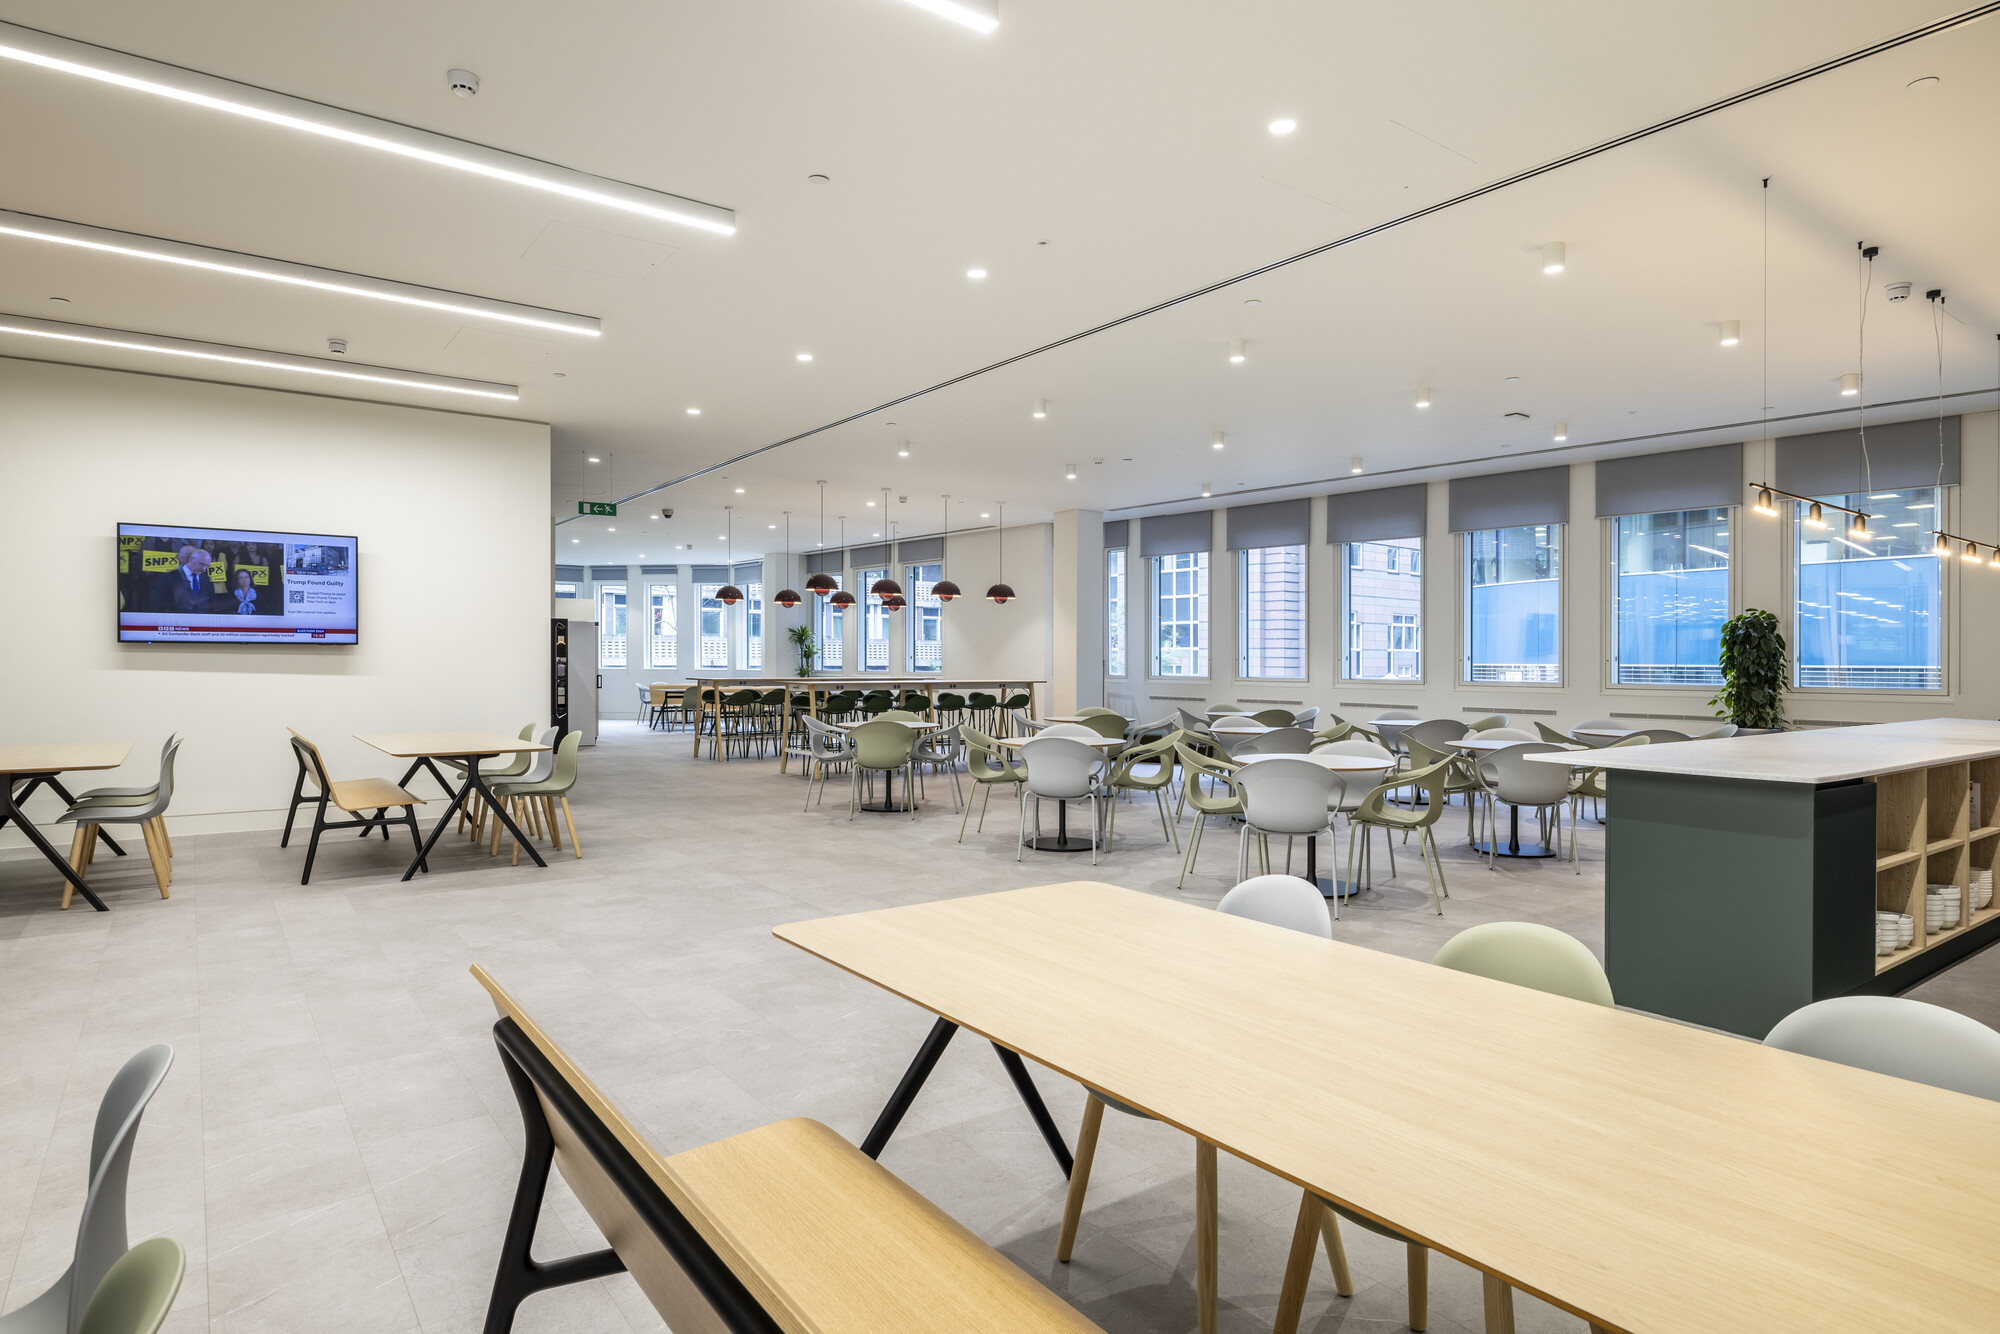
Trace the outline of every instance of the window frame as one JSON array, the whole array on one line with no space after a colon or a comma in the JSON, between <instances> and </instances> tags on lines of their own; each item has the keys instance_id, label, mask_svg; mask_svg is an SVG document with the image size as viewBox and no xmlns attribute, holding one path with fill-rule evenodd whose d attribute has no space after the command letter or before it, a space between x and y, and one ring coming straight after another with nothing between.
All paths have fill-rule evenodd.
<instances>
[{"instance_id":1,"label":"window frame","mask_svg":"<svg viewBox=\"0 0 2000 1334\"><path fill-rule=\"evenodd\" d=\"M598 671L617 670L629 670L631 666L631 644L630 623L631 601L628 581L606 581L602 583L593 583L593 606L597 619L597 667ZM612 637L606 632L607 596L615 595L623 599L624 632L617 637L621 645L621 661L614 663L606 661L608 645Z\"/></svg>"},{"instance_id":2,"label":"window frame","mask_svg":"<svg viewBox=\"0 0 2000 1334\"><path fill-rule=\"evenodd\" d=\"M1308 683L1311 679L1311 542L1241 549L1232 552L1236 578L1236 606L1235 681L1248 683ZM1250 557L1254 552L1297 550L1300 581L1298 612L1299 672L1295 675L1253 674L1246 670L1248 653L1249 603L1248 589ZM1211 598L1213 588L1211 572Z\"/></svg>"},{"instance_id":3,"label":"window frame","mask_svg":"<svg viewBox=\"0 0 2000 1334\"><path fill-rule=\"evenodd\" d=\"M1173 682L1214 681L1213 604L1213 552L1205 550L1144 558L1148 561L1147 616L1149 654L1147 679ZM1206 660L1207 671L1197 673L1164 673L1160 672L1159 605L1160 562L1179 559L1183 557L1199 557L1202 563L1196 571L1206 582L1207 592L1192 594L1203 603L1200 652Z\"/></svg>"},{"instance_id":4,"label":"window frame","mask_svg":"<svg viewBox=\"0 0 2000 1334\"><path fill-rule=\"evenodd\" d=\"M943 605L931 590L943 576L941 560L903 563L906 597L904 645L905 649L905 673L912 676L942 676L944 665ZM927 620L935 623L937 630L938 663L929 668L918 665L917 647L919 642L916 636L919 625ZM935 571L926 581L920 575L920 571ZM928 590L920 595L920 586Z\"/></svg>"},{"instance_id":5,"label":"window frame","mask_svg":"<svg viewBox=\"0 0 2000 1334\"><path fill-rule=\"evenodd\" d=\"M890 674L893 638L889 632L889 614L880 595L864 591L854 605L861 611L858 619L862 633L858 638L864 660L857 670L864 675L871 672ZM884 661L880 667L872 666L867 662L871 623L880 624L882 631L879 641L884 647ZM877 581L890 575L890 567L873 567L854 571L855 585L865 590Z\"/></svg>"},{"instance_id":6,"label":"window frame","mask_svg":"<svg viewBox=\"0 0 2000 1334\"><path fill-rule=\"evenodd\" d=\"M733 657L730 628L730 608L716 599L714 595L724 584L712 582L703 582L692 585L697 615L695 644L697 661L693 666L698 672L730 672ZM718 623L719 633L713 636L707 634L700 618L709 614L713 603L713 610L719 617ZM711 640L720 642L722 660L717 663L706 662L706 654Z\"/></svg>"},{"instance_id":7,"label":"window frame","mask_svg":"<svg viewBox=\"0 0 2000 1334\"><path fill-rule=\"evenodd\" d=\"M1336 633L1337 680L1343 684L1372 685L1422 685L1426 683L1430 652L1427 641L1429 621L1426 609L1428 571L1424 558L1425 536L1415 538L1333 544L1340 575L1335 594L1338 599ZM1417 673L1412 677L1383 676L1370 677L1351 674L1350 643L1353 629L1352 558L1350 548L1357 546L1391 546L1398 550L1414 550L1417 555L1416 568L1408 572L1417 577ZM1394 546L1404 540L1418 543L1417 548Z\"/></svg>"},{"instance_id":8,"label":"window frame","mask_svg":"<svg viewBox=\"0 0 2000 1334\"><path fill-rule=\"evenodd\" d=\"M814 634L816 645L820 651L815 656L814 675L845 675L848 671L846 660L849 638L846 634L847 618L843 610L831 603L832 594L846 587L844 573L835 571L829 573L836 586L824 597L808 592L806 596L816 603L813 618ZM838 640L843 648L843 663L828 666L824 650L829 638L826 633L829 617L838 624L841 632Z\"/></svg>"},{"instance_id":9,"label":"window frame","mask_svg":"<svg viewBox=\"0 0 2000 1334\"><path fill-rule=\"evenodd\" d=\"M1914 699L1947 700L1957 698L1955 663L1957 637L1953 634L1954 612L1958 596L1961 560L1953 558L1942 561L1939 595L1939 688L1875 688L1844 686L1796 686L1798 667L1797 618L1798 578L1798 502L1786 502L1781 510L1780 522L1785 555L1781 562L1781 603L1789 609L1781 621L1787 643L1788 673L1787 693L1805 693L1815 699L1910 700ZM1896 490L1937 489L1940 493L1936 503L1937 527L1952 533L1957 527L1962 482L1927 488L1901 487Z\"/></svg>"},{"instance_id":10,"label":"window frame","mask_svg":"<svg viewBox=\"0 0 2000 1334\"><path fill-rule=\"evenodd\" d=\"M762 582L758 581L747 581L739 586L745 596L738 608L725 608L726 619L734 626L731 634L738 670L748 673L763 671L762 619L765 613L762 594ZM751 631L751 619L757 617L757 629L754 636ZM752 647L754 643L756 661L752 661Z\"/></svg>"},{"instance_id":11,"label":"window frame","mask_svg":"<svg viewBox=\"0 0 2000 1334\"><path fill-rule=\"evenodd\" d=\"M581 586L579 582L562 580L553 582L553 596L555 600L579 600L579 590Z\"/></svg>"},{"instance_id":12,"label":"window frame","mask_svg":"<svg viewBox=\"0 0 2000 1334\"><path fill-rule=\"evenodd\" d=\"M646 662L648 670L678 670L678 583L673 581L646 583L646 631L647 643ZM671 628L664 636L657 631L663 609L666 613L665 620ZM658 646L662 643L668 645L668 661L662 661ZM665 594L664 607L656 603L655 598L661 593Z\"/></svg>"},{"instance_id":13,"label":"window frame","mask_svg":"<svg viewBox=\"0 0 2000 1334\"><path fill-rule=\"evenodd\" d=\"M1646 694L1699 693L1706 701L1720 686L1682 683L1664 684L1618 683L1617 609L1618 593L1618 527L1620 519L1640 516L1611 516L1600 520L1600 537L1604 551L1603 578L1605 585L1601 651L1602 671L1601 688L1607 692ZM1742 527L1750 511L1743 505L1697 507L1701 509L1727 509L1729 530L1728 615L1733 618L1744 606L1742 593L1743 563L1737 543L1745 535ZM1648 513L1672 513L1677 511L1648 511ZM1682 514L1699 511L1681 510Z\"/></svg>"},{"instance_id":14,"label":"window frame","mask_svg":"<svg viewBox=\"0 0 2000 1334\"><path fill-rule=\"evenodd\" d=\"M1131 564L1128 546L1118 546L1105 549L1105 595L1106 599L1105 646L1105 675L1123 680L1128 677L1130 655L1129 632L1130 572ZM1117 571L1112 570L1114 555L1117 559Z\"/></svg>"},{"instance_id":15,"label":"window frame","mask_svg":"<svg viewBox=\"0 0 2000 1334\"><path fill-rule=\"evenodd\" d=\"M1567 576L1569 561L1568 522L1547 524L1510 525L1501 529L1478 529L1456 532L1455 570L1457 646L1453 690L1490 692L1496 687L1537 691L1563 691L1570 687L1568 634L1572 621L1569 605L1571 581ZM1556 680L1552 681L1484 681L1468 679L1471 668L1471 615L1473 586L1470 577L1471 539L1475 533L1505 531L1512 528L1549 528L1556 534L1557 570Z\"/></svg>"}]
</instances>

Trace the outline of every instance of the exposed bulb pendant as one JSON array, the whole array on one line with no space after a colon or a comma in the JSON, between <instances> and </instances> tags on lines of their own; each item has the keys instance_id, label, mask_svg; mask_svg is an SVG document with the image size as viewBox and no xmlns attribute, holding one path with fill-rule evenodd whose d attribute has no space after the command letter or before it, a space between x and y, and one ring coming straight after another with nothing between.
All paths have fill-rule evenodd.
<instances>
[{"instance_id":1,"label":"exposed bulb pendant","mask_svg":"<svg viewBox=\"0 0 2000 1334\"><path fill-rule=\"evenodd\" d=\"M933 587L933 595L941 604L950 602L960 596L962 592L959 586L947 578L942 577ZM943 521L940 531L940 574L943 575L945 561L948 556L949 494L942 496L943 504Z\"/></svg>"},{"instance_id":2,"label":"exposed bulb pendant","mask_svg":"<svg viewBox=\"0 0 2000 1334\"><path fill-rule=\"evenodd\" d=\"M1821 503L1814 502L1810 505L1805 522L1806 526L1818 529L1825 529L1827 525L1824 520Z\"/></svg>"},{"instance_id":3,"label":"exposed bulb pendant","mask_svg":"<svg viewBox=\"0 0 2000 1334\"><path fill-rule=\"evenodd\" d=\"M899 583L886 575L876 580L869 589L870 595L886 598L891 595L900 595L902 591ZM889 489L885 487L882 491L883 496L882 509L885 520L888 512L888 499ZM893 560L894 542L893 523L890 529L890 552Z\"/></svg>"},{"instance_id":4,"label":"exposed bulb pendant","mask_svg":"<svg viewBox=\"0 0 2000 1334\"><path fill-rule=\"evenodd\" d=\"M1773 493L1769 487L1761 487L1758 492L1757 498L1753 507L1756 513L1772 517L1777 515Z\"/></svg>"},{"instance_id":5,"label":"exposed bulb pendant","mask_svg":"<svg viewBox=\"0 0 2000 1334\"><path fill-rule=\"evenodd\" d=\"M1851 516L1849 527L1849 538L1863 540L1871 539L1873 535L1868 526L1868 520L1870 516L1864 513L1856 513Z\"/></svg>"},{"instance_id":6,"label":"exposed bulb pendant","mask_svg":"<svg viewBox=\"0 0 2000 1334\"><path fill-rule=\"evenodd\" d=\"M778 605L788 610L797 606L803 599L798 592L787 586L778 593L774 600ZM787 578L791 572L790 565L790 512L785 510L785 573Z\"/></svg>"},{"instance_id":7,"label":"exposed bulb pendant","mask_svg":"<svg viewBox=\"0 0 2000 1334\"><path fill-rule=\"evenodd\" d=\"M1976 543L1967 542L1961 558L1967 562L1976 563L1980 561L1979 549Z\"/></svg>"},{"instance_id":8,"label":"exposed bulb pendant","mask_svg":"<svg viewBox=\"0 0 2000 1334\"><path fill-rule=\"evenodd\" d=\"M824 599L838 588L838 581L828 574L822 572L810 575L806 583L806 590ZM817 482L820 492L820 533L819 548L824 551L824 494L826 483L823 479Z\"/></svg>"},{"instance_id":9,"label":"exposed bulb pendant","mask_svg":"<svg viewBox=\"0 0 2000 1334\"><path fill-rule=\"evenodd\" d=\"M1004 502L999 502L997 509L999 521L996 527L996 576L1004 576ZM1016 597L1014 590L1004 582L1004 578L996 578L996 582L990 586L985 596L997 605L1003 605Z\"/></svg>"},{"instance_id":10,"label":"exposed bulb pendant","mask_svg":"<svg viewBox=\"0 0 2000 1334\"><path fill-rule=\"evenodd\" d=\"M726 551L725 578L733 581L733 506L725 506L726 528ZM732 606L744 599L743 591L731 582L727 582L716 592L715 599L727 606Z\"/></svg>"}]
</instances>

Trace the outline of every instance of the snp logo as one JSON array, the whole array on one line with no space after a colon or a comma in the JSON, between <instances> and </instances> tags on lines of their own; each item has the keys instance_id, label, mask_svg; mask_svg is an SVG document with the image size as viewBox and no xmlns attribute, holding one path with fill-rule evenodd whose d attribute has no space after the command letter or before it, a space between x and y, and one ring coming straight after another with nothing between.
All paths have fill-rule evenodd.
<instances>
[{"instance_id":1,"label":"snp logo","mask_svg":"<svg viewBox=\"0 0 2000 1334\"><path fill-rule=\"evenodd\" d=\"M288 590L288 602L294 604L302 604L304 600L303 590Z\"/></svg>"}]
</instances>

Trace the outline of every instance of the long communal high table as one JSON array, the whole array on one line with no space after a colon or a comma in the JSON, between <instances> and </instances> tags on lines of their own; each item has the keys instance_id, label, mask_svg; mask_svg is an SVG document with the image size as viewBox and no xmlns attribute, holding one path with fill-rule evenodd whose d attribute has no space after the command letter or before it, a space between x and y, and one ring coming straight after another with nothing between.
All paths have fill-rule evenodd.
<instances>
[{"instance_id":1,"label":"long communal high table","mask_svg":"<svg viewBox=\"0 0 2000 1334\"><path fill-rule=\"evenodd\" d=\"M695 717L693 757L698 759L702 740L702 718L706 716L713 721L715 742L711 757L719 762L727 757L721 742L721 695L724 688L784 688L785 696L781 709L779 757L781 774L789 772L789 758L782 739L789 734L792 691L805 686L809 692L811 715L817 717L818 691L824 689L835 691L849 686L867 688L923 689L926 699L926 715L934 716L936 692L945 687L968 688L1022 686L1029 695L1028 714L1034 716L1037 688L1047 682L1020 678L982 679L928 676L914 677L860 676L764 677L706 675L689 678L687 689L695 691L699 711ZM699 692L712 687L709 698Z\"/></svg>"},{"instance_id":2,"label":"long communal high table","mask_svg":"<svg viewBox=\"0 0 2000 1334\"><path fill-rule=\"evenodd\" d=\"M121 767L130 751L130 742L0 744L0 829L12 821L51 864L55 866L97 912L109 911L75 868L51 846L20 807L38 787L46 785L61 799L74 806L75 798L56 778L64 771L100 771ZM98 835L119 857L125 855L124 850L100 829ZM26 780L18 795L12 790L18 780Z\"/></svg>"},{"instance_id":3,"label":"long communal high table","mask_svg":"<svg viewBox=\"0 0 2000 1334\"><path fill-rule=\"evenodd\" d=\"M938 1015L936 1025L864 1147L878 1153L958 1026L1068 1076L1485 1272L1490 1293L1518 1286L1609 1330L1638 1334L1715 1334L1723 1329L1871 1334L1889 1330L1994 1330L2000 1312L2000 1104L1230 916L1137 891L1080 881L781 925L776 936Z\"/></svg>"}]
</instances>

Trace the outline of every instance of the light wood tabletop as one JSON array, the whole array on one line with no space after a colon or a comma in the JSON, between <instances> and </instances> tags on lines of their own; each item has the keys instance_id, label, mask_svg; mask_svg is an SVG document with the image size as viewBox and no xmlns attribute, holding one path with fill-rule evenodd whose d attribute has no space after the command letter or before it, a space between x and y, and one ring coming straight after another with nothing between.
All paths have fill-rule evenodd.
<instances>
[{"instance_id":1,"label":"light wood tabletop","mask_svg":"<svg viewBox=\"0 0 2000 1334\"><path fill-rule=\"evenodd\" d=\"M113 769L124 763L131 748L131 742L84 742L80 743L20 743L0 745L0 774L30 774Z\"/></svg>"},{"instance_id":2,"label":"light wood tabletop","mask_svg":"<svg viewBox=\"0 0 2000 1334\"><path fill-rule=\"evenodd\" d=\"M844 730L852 730L872 722L883 722L897 723L913 730L930 730L938 728L942 724L919 719L878 719L880 718L836 723L835 726Z\"/></svg>"},{"instance_id":3,"label":"light wood tabletop","mask_svg":"<svg viewBox=\"0 0 2000 1334\"><path fill-rule=\"evenodd\" d=\"M954 1022L1612 1330L1649 1334L1781 1331L1993 1330L2000 1306L2000 1104L1097 883L1077 882L920 904L779 926L776 936Z\"/></svg>"},{"instance_id":4,"label":"light wood tabletop","mask_svg":"<svg viewBox=\"0 0 2000 1334\"><path fill-rule=\"evenodd\" d=\"M495 732L456 731L379 734L355 734L355 739L397 758L434 758L546 751L554 749L548 745Z\"/></svg>"}]
</instances>

